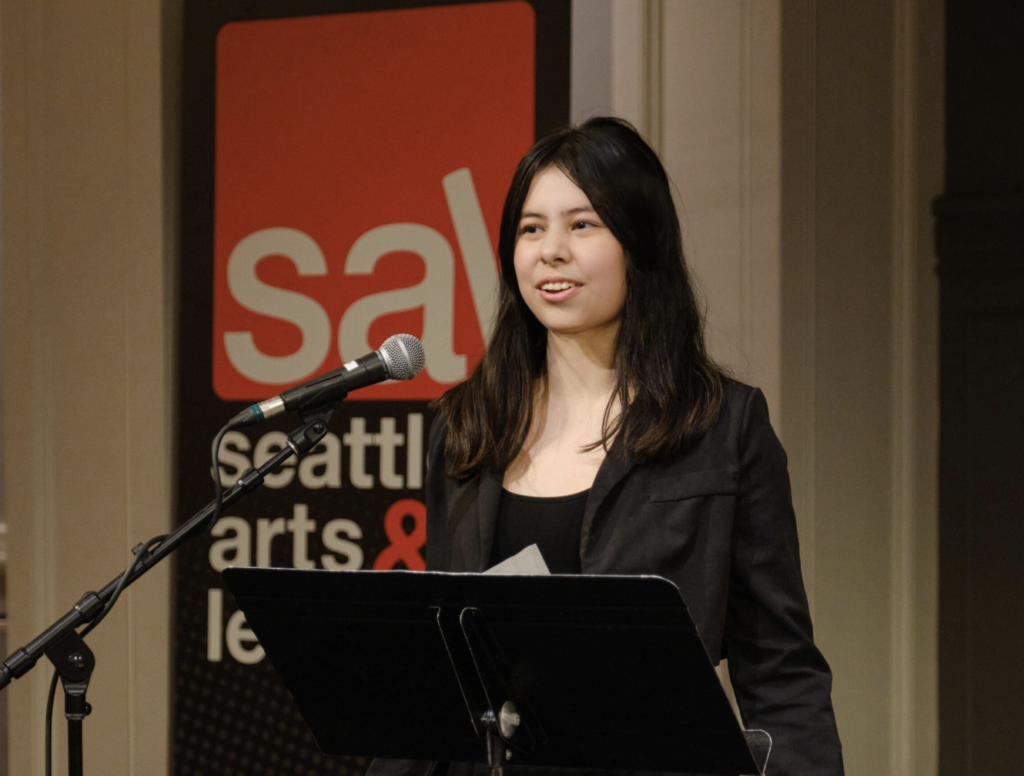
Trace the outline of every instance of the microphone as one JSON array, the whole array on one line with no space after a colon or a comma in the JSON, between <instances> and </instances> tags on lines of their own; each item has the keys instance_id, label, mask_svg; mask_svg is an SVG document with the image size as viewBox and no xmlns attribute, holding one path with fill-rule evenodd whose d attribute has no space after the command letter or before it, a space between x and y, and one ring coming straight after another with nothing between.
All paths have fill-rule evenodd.
<instances>
[{"instance_id":1,"label":"microphone","mask_svg":"<svg viewBox=\"0 0 1024 776\"><path fill-rule=\"evenodd\" d=\"M231 429L260 423L269 418L286 411L310 409L341 400L351 391L388 380L408 380L416 376L422 369L425 363L425 355L421 342L410 334L398 334L390 337L384 342L380 349L344 365L340 368L283 392L279 395L252 405L236 415L228 424Z\"/></svg>"}]
</instances>

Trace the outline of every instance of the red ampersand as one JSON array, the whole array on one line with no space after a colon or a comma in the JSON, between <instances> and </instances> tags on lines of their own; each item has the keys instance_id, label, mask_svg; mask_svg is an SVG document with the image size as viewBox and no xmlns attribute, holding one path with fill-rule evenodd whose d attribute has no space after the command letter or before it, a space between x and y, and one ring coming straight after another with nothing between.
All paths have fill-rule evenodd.
<instances>
[{"instance_id":1,"label":"red ampersand","mask_svg":"<svg viewBox=\"0 0 1024 776\"><path fill-rule=\"evenodd\" d=\"M425 569L425 563L420 551L426 541L426 508L424 504L414 499L404 499L396 502L389 508L384 517L384 529L391 544L378 555L373 565L374 570L386 570L393 569L398 561L402 561L409 570L421 571ZM403 519L410 515L414 521L414 528L409 534L404 530Z\"/></svg>"}]
</instances>

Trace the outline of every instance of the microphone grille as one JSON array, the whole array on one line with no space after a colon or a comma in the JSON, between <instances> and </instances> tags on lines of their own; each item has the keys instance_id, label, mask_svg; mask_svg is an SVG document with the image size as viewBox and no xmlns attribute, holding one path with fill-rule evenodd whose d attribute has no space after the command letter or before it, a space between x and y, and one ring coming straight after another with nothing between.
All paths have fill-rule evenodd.
<instances>
[{"instance_id":1,"label":"microphone grille","mask_svg":"<svg viewBox=\"0 0 1024 776\"><path fill-rule=\"evenodd\" d=\"M412 379L422 370L425 364L425 354L422 344L415 336L403 333L390 336L384 343L380 349L388 368L390 379L399 381Z\"/></svg>"}]
</instances>

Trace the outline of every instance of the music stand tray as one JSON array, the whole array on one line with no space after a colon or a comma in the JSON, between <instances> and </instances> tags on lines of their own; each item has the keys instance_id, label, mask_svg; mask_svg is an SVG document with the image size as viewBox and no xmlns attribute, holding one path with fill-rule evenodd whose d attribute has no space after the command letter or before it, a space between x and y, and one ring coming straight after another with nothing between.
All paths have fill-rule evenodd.
<instances>
[{"instance_id":1,"label":"music stand tray","mask_svg":"<svg viewBox=\"0 0 1024 776\"><path fill-rule=\"evenodd\" d=\"M762 774L771 741L765 732L741 730L677 588L668 580L652 576L513 576L407 571L337 571L231 568L222 575L271 662L284 681L319 746L327 754L422 760L475 761L491 765L535 765L726 774Z\"/></svg>"}]
</instances>

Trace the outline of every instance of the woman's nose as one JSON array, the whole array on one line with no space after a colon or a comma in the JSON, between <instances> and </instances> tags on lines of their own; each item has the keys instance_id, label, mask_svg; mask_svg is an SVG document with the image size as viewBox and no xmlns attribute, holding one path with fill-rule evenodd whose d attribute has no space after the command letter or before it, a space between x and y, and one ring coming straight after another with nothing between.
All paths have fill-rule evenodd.
<instances>
[{"instance_id":1,"label":"woman's nose","mask_svg":"<svg viewBox=\"0 0 1024 776\"><path fill-rule=\"evenodd\" d=\"M563 263L569 261L569 255L567 243L564 236L556 230L550 230L545 235L542 243L540 256L542 261L546 264Z\"/></svg>"}]
</instances>

